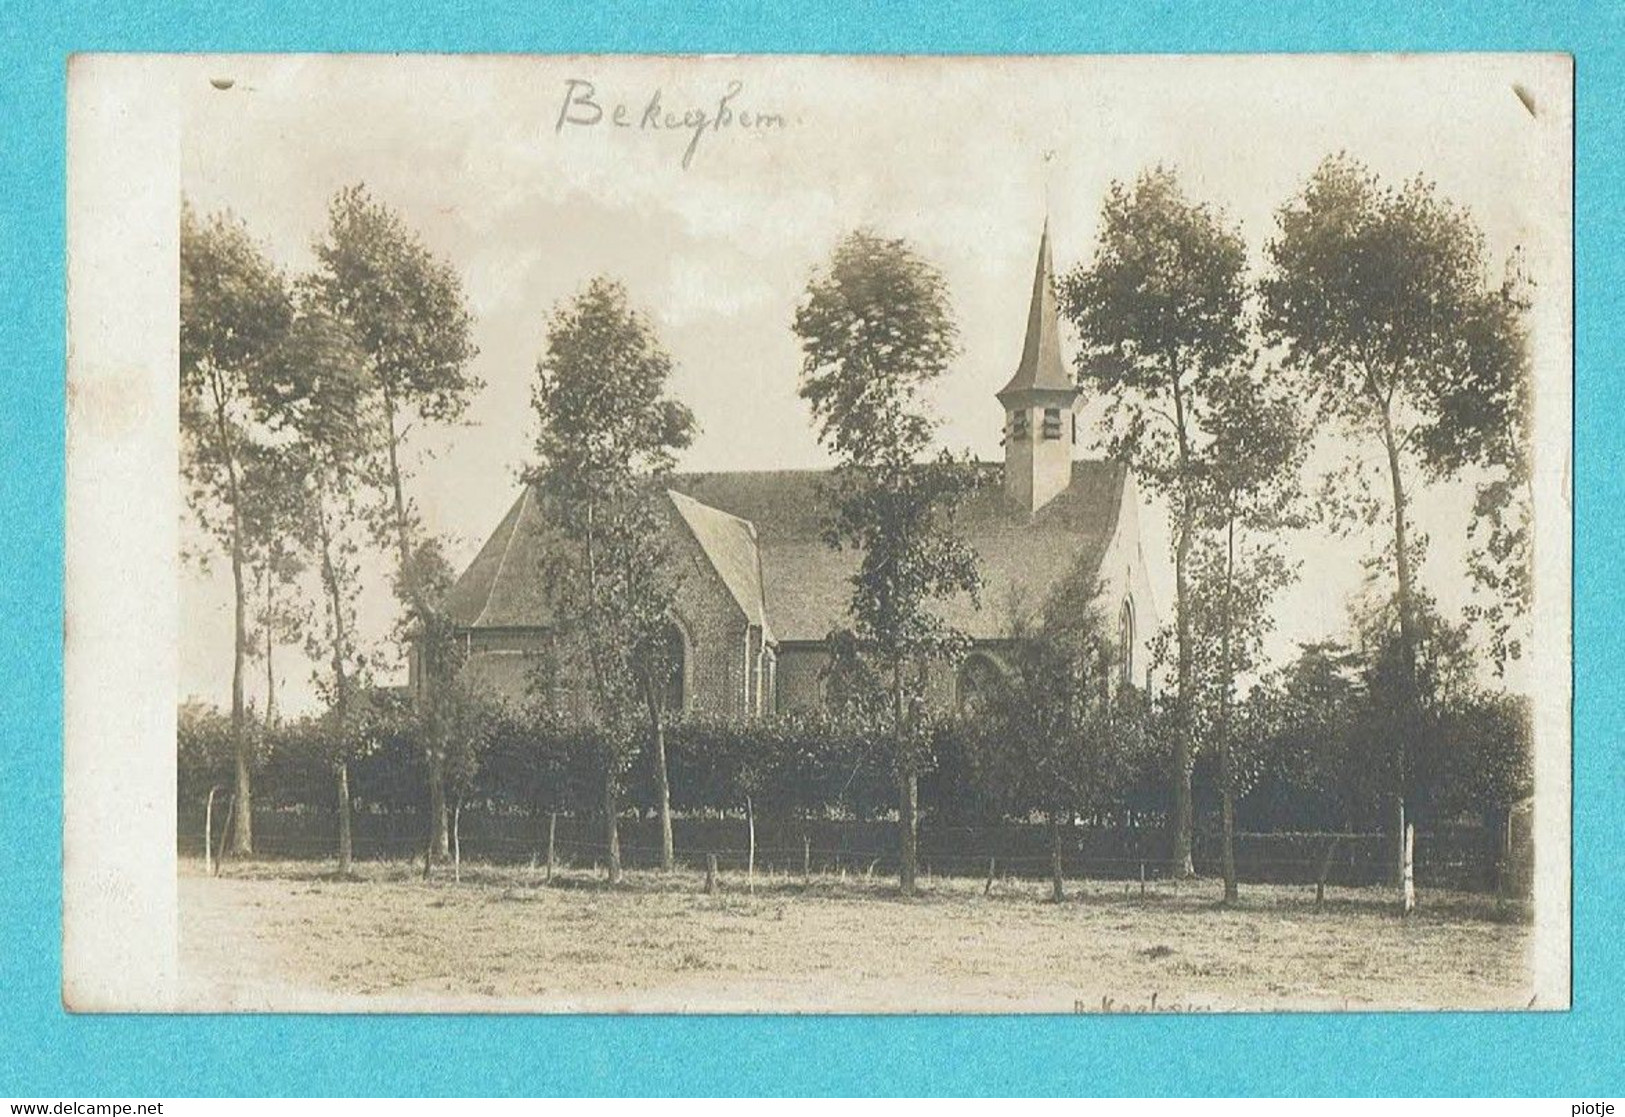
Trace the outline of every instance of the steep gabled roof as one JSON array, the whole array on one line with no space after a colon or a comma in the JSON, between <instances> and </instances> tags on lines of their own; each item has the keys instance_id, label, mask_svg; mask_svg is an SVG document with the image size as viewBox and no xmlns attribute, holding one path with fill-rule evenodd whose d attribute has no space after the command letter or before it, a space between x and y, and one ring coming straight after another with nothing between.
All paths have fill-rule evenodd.
<instances>
[{"instance_id":1,"label":"steep gabled roof","mask_svg":"<svg viewBox=\"0 0 1625 1117\"><path fill-rule=\"evenodd\" d=\"M779 641L816 641L846 625L857 553L830 548L821 537L826 515L819 487L826 470L678 474L668 480L672 507L694 536L747 619L768 629ZM1093 579L1119 519L1127 472L1114 462L1074 461L1071 485L1034 515L1011 504L998 483L998 465L984 464L988 482L962 504L956 526L978 555L985 584L979 610L966 595L941 604L939 615L973 637L992 640L1008 634L1012 600L1035 607L1073 579ZM535 493L526 488L451 591L447 609L454 624L467 629L546 627L552 620L541 570L548 529Z\"/></svg>"},{"instance_id":2,"label":"steep gabled roof","mask_svg":"<svg viewBox=\"0 0 1625 1117\"><path fill-rule=\"evenodd\" d=\"M1061 350L1057 300L1053 278L1048 226L1046 221L1041 237L1034 277L1027 324L1022 353L1016 372L997 396L1002 400L1009 395L1029 390L1075 391L1075 384L1066 369Z\"/></svg>"},{"instance_id":3,"label":"steep gabled roof","mask_svg":"<svg viewBox=\"0 0 1625 1117\"><path fill-rule=\"evenodd\" d=\"M547 627L553 619L541 569L548 531L536 492L527 485L470 565L448 593L445 612L453 624L463 628Z\"/></svg>"},{"instance_id":4,"label":"steep gabled roof","mask_svg":"<svg viewBox=\"0 0 1625 1117\"><path fill-rule=\"evenodd\" d=\"M543 564L547 551L548 527L537 490L527 486L447 596L447 615L456 627L471 629L547 627L553 620ZM685 524L746 619L752 624L765 625L766 615L760 563L753 525L726 512L705 505L679 492L666 492L674 519Z\"/></svg>"},{"instance_id":5,"label":"steep gabled roof","mask_svg":"<svg viewBox=\"0 0 1625 1117\"><path fill-rule=\"evenodd\" d=\"M750 624L767 627L760 563L755 529L748 521L704 504L678 491L669 491L668 495L678 515L687 526Z\"/></svg>"},{"instance_id":6,"label":"steep gabled roof","mask_svg":"<svg viewBox=\"0 0 1625 1117\"><path fill-rule=\"evenodd\" d=\"M962 504L956 526L979 556L984 583L980 610L966 595L941 604L939 615L975 638L992 639L1008 634L1012 599L1036 607L1071 578L1094 578L1117 523L1128 474L1114 462L1073 462L1072 484L1033 516L1009 502L998 482L998 465L984 464L988 482ZM815 641L850 623L847 614L858 557L852 550L833 550L821 537L826 518L820 487L825 470L683 474L672 477L670 488L754 524L760 556L766 617L780 641Z\"/></svg>"}]
</instances>

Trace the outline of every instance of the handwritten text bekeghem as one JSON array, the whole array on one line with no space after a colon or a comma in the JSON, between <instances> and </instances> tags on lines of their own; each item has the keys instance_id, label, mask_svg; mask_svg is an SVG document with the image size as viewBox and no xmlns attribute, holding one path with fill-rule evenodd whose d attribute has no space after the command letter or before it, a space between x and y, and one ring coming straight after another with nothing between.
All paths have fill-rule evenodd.
<instances>
[{"instance_id":1,"label":"handwritten text bekeghem","mask_svg":"<svg viewBox=\"0 0 1625 1117\"><path fill-rule=\"evenodd\" d=\"M593 82L573 77L567 80L555 128L555 134L563 133L567 126L594 127L606 124L610 127L648 132L688 133L680 164L685 170L689 167L703 138L730 129L754 131L783 130L788 126L782 113L757 111L739 103L744 84L738 80L731 81L714 101L679 109L671 108L663 98L663 90L658 88L642 103L601 101Z\"/></svg>"}]
</instances>

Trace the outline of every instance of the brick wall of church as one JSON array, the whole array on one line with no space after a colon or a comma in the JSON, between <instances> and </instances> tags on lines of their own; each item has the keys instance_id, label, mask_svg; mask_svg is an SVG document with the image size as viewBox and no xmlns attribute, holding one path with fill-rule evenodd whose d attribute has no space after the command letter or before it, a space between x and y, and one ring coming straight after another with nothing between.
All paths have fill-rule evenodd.
<instances>
[{"instance_id":1,"label":"brick wall of church","mask_svg":"<svg viewBox=\"0 0 1625 1117\"><path fill-rule=\"evenodd\" d=\"M691 645L685 684L691 714L742 714L754 707L757 657L761 647L759 629L747 629L729 597L720 602L701 585L685 585L679 600L679 614ZM545 633L517 630L504 632L480 631L467 635L469 656L465 669L485 687L516 703L526 700L546 645ZM764 696L763 713L821 709L823 699L822 678L829 656L820 644L790 644L777 647L772 672L772 690ZM927 696L931 710L942 714L953 710L956 699L956 669L945 663L934 663L928 671ZM764 663L761 684L768 687L767 669ZM750 653L748 677L746 673L746 647Z\"/></svg>"},{"instance_id":2,"label":"brick wall of church","mask_svg":"<svg viewBox=\"0 0 1625 1117\"><path fill-rule=\"evenodd\" d=\"M673 558L681 570L676 610L689 643L689 660L685 689L689 712L699 715L739 714L745 710L745 690L746 620L727 588L686 527L677 522L672 533Z\"/></svg>"},{"instance_id":3,"label":"brick wall of church","mask_svg":"<svg viewBox=\"0 0 1625 1117\"><path fill-rule=\"evenodd\" d=\"M686 639L685 690L689 711L699 714L739 714L746 710L746 623L735 601L687 529L677 525L673 535L673 557L682 571L675 609ZM464 635L469 658L464 669L484 687L516 704L530 697L534 677L548 642L544 630L478 630ZM754 676L754 658L749 668Z\"/></svg>"},{"instance_id":4,"label":"brick wall of church","mask_svg":"<svg viewBox=\"0 0 1625 1117\"><path fill-rule=\"evenodd\" d=\"M486 631L465 634L467 656L463 677L476 680L478 686L516 705L522 704L530 698L534 678L547 646L545 634L534 631Z\"/></svg>"},{"instance_id":5,"label":"brick wall of church","mask_svg":"<svg viewBox=\"0 0 1625 1117\"><path fill-rule=\"evenodd\" d=\"M777 655L777 684L776 709L781 712L796 710L818 710L822 703L821 677L828 661L828 653L822 645L780 644Z\"/></svg>"},{"instance_id":6,"label":"brick wall of church","mask_svg":"<svg viewBox=\"0 0 1625 1117\"><path fill-rule=\"evenodd\" d=\"M793 710L819 710L824 702L822 678L828 663L828 653L821 644L793 644L779 646L777 663L777 710L784 713ZM932 664L928 670L926 684L927 703L932 711L945 714L955 707L955 668L948 664L939 662Z\"/></svg>"}]
</instances>

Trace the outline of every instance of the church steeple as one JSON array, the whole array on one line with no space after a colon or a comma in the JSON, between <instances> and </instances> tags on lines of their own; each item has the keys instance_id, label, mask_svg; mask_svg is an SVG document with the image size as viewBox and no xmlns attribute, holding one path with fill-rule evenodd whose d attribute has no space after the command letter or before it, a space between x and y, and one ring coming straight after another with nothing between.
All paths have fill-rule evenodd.
<instances>
[{"instance_id":1,"label":"church steeple","mask_svg":"<svg viewBox=\"0 0 1625 1117\"><path fill-rule=\"evenodd\" d=\"M1047 219L1040 240L1023 349L1015 374L996 395L1005 413L1005 491L1010 498L1029 512L1036 512L1070 484L1075 405L1078 391L1066 369L1061 351L1057 301L1053 276Z\"/></svg>"}]
</instances>

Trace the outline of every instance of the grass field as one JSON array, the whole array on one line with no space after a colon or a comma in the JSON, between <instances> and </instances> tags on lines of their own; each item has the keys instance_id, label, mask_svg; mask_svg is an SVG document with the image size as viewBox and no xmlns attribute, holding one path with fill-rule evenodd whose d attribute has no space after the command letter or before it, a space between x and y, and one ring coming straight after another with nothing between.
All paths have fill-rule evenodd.
<instances>
[{"instance_id":1,"label":"grass field","mask_svg":"<svg viewBox=\"0 0 1625 1117\"><path fill-rule=\"evenodd\" d=\"M464 868L460 884L448 872L426 883L406 864L362 864L358 880L332 880L321 865L267 862L231 864L220 877L206 877L196 861L181 864L180 941L184 1006L193 1009L306 1010L933 1012L1193 1011L1524 1007L1532 997L1527 922L1498 915L1493 897L1428 892L1417 915L1402 920L1385 891L1329 889L1323 909L1303 887L1243 886L1241 906L1222 909L1218 881L1159 884L1142 897L1137 884L1073 882L1064 904L1046 903L1046 884L1001 881L984 897L982 881L931 879L917 899L902 900L891 882L833 877L758 879L752 895L741 875L725 875L720 895L705 896L699 874L634 873L614 891L586 872L563 872L550 886L529 869Z\"/></svg>"}]
</instances>

